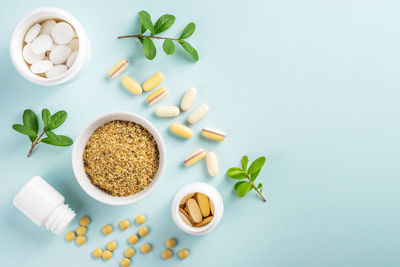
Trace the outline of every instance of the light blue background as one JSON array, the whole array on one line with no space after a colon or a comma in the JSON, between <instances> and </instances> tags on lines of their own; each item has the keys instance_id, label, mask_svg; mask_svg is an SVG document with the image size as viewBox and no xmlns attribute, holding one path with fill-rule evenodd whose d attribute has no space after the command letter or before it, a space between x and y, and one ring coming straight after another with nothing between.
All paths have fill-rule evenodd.
<instances>
[{"instance_id":1,"label":"light blue background","mask_svg":"<svg viewBox=\"0 0 400 267\"><path fill-rule=\"evenodd\" d=\"M0 190L0 253L3 266L117 266L127 245L126 238L136 227L123 232L117 229L112 235L105 237L100 234L100 227L108 223L116 224L123 218L133 219L139 213L146 214L151 232L145 239L155 247L150 255L137 254L133 260L135 266L399 266L400 184L399 139L400 1L391 0L354 0L210 1L21 1L13 0L0 9L0 49L0 122L2 126L0 136L1 185ZM74 138L89 121L104 113L119 110L134 112L152 121L165 138L168 156L168 164L163 180L149 197L137 204L125 207L115 207L104 205L88 197L74 179L71 164L71 149L39 145L29 160L25 156L29 148L28 139L12 130L10 125L20 122L23 109L30 108L38 112L45 106L53 112L64 108L69 114L66 123L56 131ZM43 6L53 6L67 9L82 23L92 43L92 58L86 72L73 82L58 87L40 87L26 81L13 69L8 52L8 41L14 26L30 10ZM88 243L81 248L67 242L42 228L38 228L12 206L12 198L20 187L34 174L39 174L63 194L78 216L91 215L92 221L87 235ZM144 105L145 95L133 96L119 85L119 79L109 81L105 76L110 67L125 56L133 63L126 73L141 82L155 72L162 71L166 77L164 84L170 88L170 94L161 104L178 104L183 93L189 87L197 87L200 93L195 105L206 103L210 106L210 115L193 127L196 134L191 140L182 141L168 133L168 125L173 121L184 122L187 112L175 119L160 119L153 115L155 107ZM180 187L195 181L209 182L221 192L225 203L225 213L221 223L213 232L203 237L194 237L183 233L174 224L170 216L170 202ZM147 61L142 54L138 41L133 39L117 40L116 36L139 32L137 12L143 9L148 10L154 19L165 13L176 14L176 25L163 35L177 36L188 22L195 21L197 29L190 41L199 51L200 61L194 64L179 47L175 55L166 57L157 41L158 54L155 60ZM244 199L238 199L232 191L234 182L223 175L226 169L237 164L244 152L252 159L265 154L268 160L258 179L264 186L268 202L264 203L252 192ZM207 176L204 161L189 168L182 167L182 158L200 146L219 155L221 173L213 179ZM188 247L192 254L182 262L175 257L166 263L159 258L165 240L173 235L179 239L178 248ZM120 245L113 258L106 263L91 258L90 253L96 247L102 247L110 240L118 240ZM223 129L229 134L225 142L215 144L199 137L199 131L205 124ZM75 229L76 220L68 229Z\"/></svg>"}]
</instances>

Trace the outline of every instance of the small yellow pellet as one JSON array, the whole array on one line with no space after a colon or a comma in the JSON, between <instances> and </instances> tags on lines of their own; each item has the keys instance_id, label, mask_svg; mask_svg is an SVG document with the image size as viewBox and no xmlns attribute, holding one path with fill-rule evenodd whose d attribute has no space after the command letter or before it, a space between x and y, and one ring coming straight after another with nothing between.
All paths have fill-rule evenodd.
<instances>
[{"instance_id":1,"label":"small yellow pellet","mask_svg":"<svg viewBox=\"0 0 400 267\"><path fill-rule=\"evenodd\" d=\"M80 246L86 243L86 238L83 236L78 236L76 239L76 244Z\"/></svg>"},{"instance_id":2,"label":"small yellow pellet","mask_svg":"<svg viewBox=\"0 0 400 267\"><path fill-rule=\"evenodd\" d=\"M125 219L121 221L119 225L120 229L125 230L129 228L130 224L131 223L127 220Z\"/></svg>"},{"instance_id":3,"label":"small yellow pellet","mask_svg":"<svg viewBox=\"0 0 400 267\"><path fill-rule=\"evenodd\" d=\"M138 234L142 237L146 236L147 235L149 231L147 227L145 226L143 226L138 229Z\"/></svg>"},{"instance_id":4,"label":"small yellow pellet","mask_svg":"<svg viewBox=\"0 0 400 267\"><path fill-rule=\"evenodd\" d=\"M146 219L144 215L138 215L135 220L136 224L141 225L145 223Z\"/></svg>"},{"instance_id":5,"label":"small yellow pellet","mask_svg":"<svg viewBox=\"0 0 400 267\"><path fill-rule=\"evenodd\" d=\"M143 254L146 254L150 252L151 250L151 245L147 243L146 243L142 245L140 249Z\"/></svg>"},{"instance_id":6,"label":"small yellow pellet","mask_svg":"<svg viewBox=\"0 0 400 267\"><path fill-rule=\"evenodd\" d=\"M143 89L142 88L138 82L131 77L129 76L124 76L121 78L121 82L124 86L126 88L131 92L136 95L138 95L142 94Z\"/></svg>"},{"instance_id":7,"label":"small yellow pellet","mask_svg":"<svg viewBox=\"0 0 400 267\"><path fill-rule=\"evenodd\" d=\"M83 216L85 217L80 218L80 224L81 226L85 226L85 227L89 225L90 224L90 220L87 216Z\"/></svg>"},{"instance_id":8,"label":"small yellow pellet","mask_svg":"<svg viewBox=\"0 0 400 267\"><path fill-rule=\"evenodd\" d=\"M137 235L135 234L133 234L129 236L128 239L129 244L135 244L137 243L139 239Z\"/></svg>"},{"instance_id":9,"label":"small yellow pellet","mask_svg":"<svg viewBox=\"0 0 400 267\"><path fill-rule=\"evenodd\" d=\"M102 257L103 253L102 249L98 248L97 248L93 250L92 255L94 258L98 258Z\"/></svg>"},{"instance_id":10,"label":"small yellow pellet","mask_svg":"<svg viewBox=\"0 0 400 267\"><path fill-rule=\"evenodd\" d=\"M103 255L102 253L102 257L104 260L108 260L111 259L112 255L113 255L111 251L107 250L104 250Z\"/></svg>"},{"instance_id":11,"label":"small yellow pellet","mask_svg":"<svg viewBox=\"0 0 400 267\"><path fill-rule=\"evenodd\" d=\"M157 103L163 99L168 93L168 88L164 86L151 93L146 99L147 103L150 105Z\"/></svg>"},{"instance_id":12,"label":"small yellow pellet","mask_svg":"<svg viewBox=\"0 0 400 267\"><path fill-rule=\"evenodd\" d=\"M74 232L67 232L65 235L65 237L66 241L70 242L74 240L75 240L76 235L75 234Z\"/></svg>"},{"instance_id":13,"label":"small yellow pellet","mask_svg":"<svg viewBox=\"0 0 400 267\"><path fill-rule=\"evenodd\" d=\"M112 233L112 226L110 225L106 225L104 226L103 226L102 230L103 234L107 235L111 233Z\"/></svg>"},{"instance_id":14,"label":"small yellow pellet","mask_svg":"<svg viewBox=\"0 0 400 267\"><path fill-rule=\"evenodd\" d=\"M143 90L146 91L150 91L157 87L163 80L164 78L164 74L160 72L156 73L146 80L143 84Z\"/></svg>"},{"instance_id":15,"label":"small yellow pellet","mask_svg":"<svg viewBox=\"0 0 400 267\"><path fill-rule=\"evenodd\" d=\"M111 251L114 251L117 247L117 243L114 241L109 241L106 246L107 249Z\"/></svg>"},{"instance_id":16,"label":"small yellow pellet","mask_svg":"<svg viewBox=\"0 0 400 267\"><path fill-rule=\"evenodd\" d=\"M179 258L184 259L188 257L189 255L189 251L186 249L182 249L180 250L179 250L178 254Z\"/></svg>"},{"instance_id":17,"label":"small yellow pellet","mask_svg":"<svg viewBox=\"0 0 400 267\"><path fill-rule=\"evenodd\" d=\"M187 139L192 137L193 135L193 131L188 127L182 124L176 123L172 123L170 126L170 131L176 135L181 136L179 137L185 138Z\"/></svg>"},{"instance_id":18,"label":"small yellow pellet","mask_svg":"<svg viewBox=\"0 0 400 267\"><path fill-rule=\"evenodd\" d=\"M177 244L176 239L173 238L169 238L166 242L166 247L169 248L174 248L176 245Z\"/></svg>"},{"instance_id":19,"label":"small yellow pellet","mask_svg":"<svg viewBox=\"0 0 400 267\"><path fill-rule=\"evenodd\" d=\"M128 60L124 59L123 59L117 63L117 64L112 67L108 73L108 77L112 79L117 77L118 76L128 68L129 64Z\"/></svg>"},{"instance_id":20,"label":"small yellow pellet","mask_svg":"<svg viewBox=\"0 0 400 267\"><path fill-rule=\"evenodd\" d=\"M207 153L206 152L203 148L200 149L194 152L187 156L184 160L184 165L186 166L190 166L196 163L205 157Z\"/></svg>"},{"instance_id":21,"label":"small yellow pellet","mask_svg":"<svg viewBox=\"0 0 400 267\"><path fill-rule=\"evenodd\" d=\"M172 252L170 249L166 249L162 251L161 255L163 259L167 260L171 258L173 253Z\"/></svg>"},{"instance_id":22,"label":"small yellow pellet","mask_svg":"<svg viewBox=\"0 0 400 267\"><path fill-rule=\"evenodd\" d=\"M86 227L80 225L80 227L79 225L76 229L76 233L78 236L85 235L87 231Z\"/></svg>"},{"instance_id":23,"label":"small yellow pellet","mask_svg":"<svg viewBox=\"0 0 400 267\"><path fill-rule=\"evenodd\" d=\"M126 258L122 258L120 262L120 266L123 267L127 267L129 266L131 262L130 259Z\"/></svg>"},{"instance_id":24,"label":"small yellow pellet","mask_svg":"<svg viewBox=\"0 0 400 267\"><path fill-rule=\"evenodd\" d=\"M125 257L130 258L134 256L135 252L135 251L134 249L129 247L130 248L125 249L124 254Z\"/></svg>"}]
</instances>

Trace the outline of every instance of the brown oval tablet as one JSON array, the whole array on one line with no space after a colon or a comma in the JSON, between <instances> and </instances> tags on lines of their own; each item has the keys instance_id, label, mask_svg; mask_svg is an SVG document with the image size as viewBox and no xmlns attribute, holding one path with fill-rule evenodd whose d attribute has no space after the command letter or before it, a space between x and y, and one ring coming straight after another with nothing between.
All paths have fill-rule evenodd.
<instances>
[{"instance_id":1,"label":"brown oval tablet","mask_svg":"<svg viewBox=\"0 0 400 267\"><path fill-rule=\"evenodd\" d=\"M182 219L187 225L192 226L195 224L191 217L188 215L186 211L181 208L179 209L179 213Z\"/></svg>"},{"instance_id":2,"label":"brown oval tablet","mask_svg":"<svg viewBox=\"0 0 400 267\"><path fill-rule=\"evenodd\" d=\"M205 225L209 223L213 220L213 216L210 216L204 219L199 223L198 223L194 226L199 227L200 227Z\"/></svg>"},{"instance_id":3,"label":"brown oval tablet","mask_svg":"<svg viewBox=\"0 0 400 267\"><path fill-rule=\"evenodd\" d=\"M202 216L204 217L208 217L210 214L210 207L209 200L207 196L201 193L196 193L194 197L195 201L196 200L201 212Z\"/></svg>"},{"instance_id":4,"label":"brown oval tablet","mask_svg":"<svg viewBox=\"0 0 400 267\"><path fill-rule=\"evenodd\" d=\"M211 213L213 216L215 212L215 208L213 203L209 198L210 208Z\"/></svg>"},{"instance_id":5,"label":"brown oval tablet","mask_svg":"<svg viewBox=\"0 0 400 267\"><path fill-rule=\"evenodd\" d=\"M195 194L196 193L191 193L189 194L188 194L182 198L181 202L180 200L180 205L185 205L188 199L192 198Z\"/></svg>"},{"instance_id":6,"label":"brown oval tablet","mask_svg":"<svg viewBox=\"0 0 400 267\"><path fill-rule=\"evenodd\" d=\"M190 217L192 218L195 223L200 223L202 220L202 214L198 204L197 203L195 199L191 198L186 202L186 206L189 212Z\"/></svg>"}]
</instances>

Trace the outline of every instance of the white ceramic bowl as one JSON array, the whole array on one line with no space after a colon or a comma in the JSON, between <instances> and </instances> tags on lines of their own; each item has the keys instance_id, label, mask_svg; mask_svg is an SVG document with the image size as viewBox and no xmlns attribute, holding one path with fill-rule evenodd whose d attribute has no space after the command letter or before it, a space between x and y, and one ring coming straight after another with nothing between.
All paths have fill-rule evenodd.
<instances>
[{"instance_id":1,"label":"white ceramic bowl","mask_svg":"<svg viewBox=\"0 0 400 267\"><path fill-rule=\"evenodd\" d=\"M86 193L95 199L106 204L113 205L126 205L134 203L146 197L159 183L163 175L166 165L166 151L164 142L161 136L155 127L148 121L142 117L128 112L113 112L101 116L89 123L79 134L75 141L72 152L72 165L75 178ZM157 173L148 187L144 190L131 196L123 197L116 197L106 193L91 183L84 170L83 153L87 142L94 131L99 127L104 124L116 120L131 121L140 124L150 132L156 140L159 152L159 165Z\"/></svg>"},{"instance_id":2,"label":"white ceramic bowl","mask_svg":"<svg viewBox=\"0 0 400 267\"><path fill-rule=\"evenodd\" d=\"M11 38L9 50L11 59L16 69L20 74L22 76L33 83L41 85L49 86L61 84L69 81L76 77L79 74L84 71L90 59L91 51L89 40L82 26L76 18L66 11L61 9L48 7L42 7L44 8L39 8L32 11L22 18L15 28ZM31 72L28 65L24 60L22 53L25 35L29 28L36 23L45 21L50 19L62 20L68 22L75 30L77 34L79 42L79 51L76 60L71 68L61 76L52 78L47 78L41 77Z\"/></svg>"}]
</instances>

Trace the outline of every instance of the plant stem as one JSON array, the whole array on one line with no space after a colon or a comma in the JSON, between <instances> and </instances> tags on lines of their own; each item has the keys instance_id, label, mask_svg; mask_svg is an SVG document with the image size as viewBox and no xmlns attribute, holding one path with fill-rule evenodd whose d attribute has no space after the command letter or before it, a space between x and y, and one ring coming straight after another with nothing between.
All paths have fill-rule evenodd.
<instances>
[{"instance_id":1,"label":"plant stem","mask_svg":"<svg viewBox=\"0 0 400 267\"><path fill-rule=\"evenodd\" d=\"M35 140L36 141L32 143L31 147L27 156L28 157L30 157L31 154L36 145L39 144L40 139L42 138L46 131L46 129L44 129L40 136Z\"/></svg>"},{"instance_id":2,"label":"plant stem","mask_svg":"<svg viewBox=\"0 0 400 267\"><path fill-rule=\"evenodd\" d=\"M264 202L268 201L266 199L262 194L257 188L254 183L251 179L249 175L247 174L246 176L249 181L251 182L252 186L254 189L260 196L263 200Z\"/></svg>"},{"instance_id":3,"label":"plant stem","mask_svg":"<svg viewBox=\"0 0 400 267\"><path fill-rule=\"evenodd\" d=\"M169 39L175 41L181 41L181 39L175 38L162 37L158 36L150 35L127 35L123 36L119 36L116 38L120 39L127 38L144 38L146 37L156 39Z\"/></svg>"}]
</instances>

